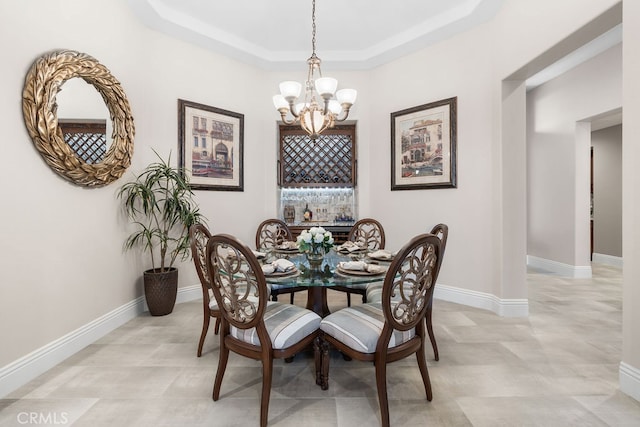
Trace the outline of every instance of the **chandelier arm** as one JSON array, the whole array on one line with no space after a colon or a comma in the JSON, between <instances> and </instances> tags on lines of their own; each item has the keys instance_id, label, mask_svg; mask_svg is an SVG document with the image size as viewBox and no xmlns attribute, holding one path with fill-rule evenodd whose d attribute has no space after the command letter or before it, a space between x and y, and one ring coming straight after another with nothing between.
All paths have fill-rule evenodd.
<instances>
[{"instance_id":1,"label":"chandelier arm","mask_svg":"<svg viewBox=\"0 0 640 427\"><path fill-rule=\"evenodd\" d=\"M335 115L331 114L328 117L328 121L327 125L325 129L328 128L333 128L335 125Z\"/></svg>"},{"instance_id":2,"label":"chandelier arm","mask_svg":"<svg viewBox=\"0 0 640 427\"><path fill-rule=\"evenodd\" d=\"M351 105L347 104L342 104L342 112L340 115L340 116L334 118L335 121L337 122L341 122L347 119L349 114Z\"/></svg>"},{"instance_id":3,"label":"chandelier arm","mask_svg":"<svg viewBox=\"0 0 640 427\"><path fill-rule=\"evenodd\" d=\"M329 106L330 98L328 97L323 97L324 101L324 105L322 114L324 115L322 116L327 116L327 114L330 114L333 118L334 114L330 112L329 111Z\"/></svg>"},{"instance_id":4,"label":"chandelier arm","mask_svg":"<svg viewBox=\"0 0 640 427\"><path fill-rule=\"evenodd\" d=\"M296 119L298 119L301 112L296 111L296 108L292 99L289 102L289 107L287 111L291 113L292 116Z\"/></svg>"},{"instance_id":5,"label":"chandelier arm","mask_svg":"<svg viewBox=\"0 0 640 427\"><path fill-rule=\"evenodd\" d=\"M291 125L295 123L296 123L297 119L294 115L293 119L287 120L287 113L289 110L283 108L278 110L280 112L282 121L285 125Z\"/></svg>"}]
</instances>

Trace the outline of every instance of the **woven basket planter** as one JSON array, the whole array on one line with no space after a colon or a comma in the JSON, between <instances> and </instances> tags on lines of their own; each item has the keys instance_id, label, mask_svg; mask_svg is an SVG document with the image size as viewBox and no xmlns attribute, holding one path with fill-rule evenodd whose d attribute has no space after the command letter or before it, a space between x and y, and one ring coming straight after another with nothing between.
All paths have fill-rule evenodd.
<instances>
[{"instance_id":1,"label":"woven basket planter","mask_svg":"<svg viewBox=\"0 0 640 427\"><path fill-rule=\"evenodd\" d=\"M163 316L171 313L174 307L177 295L178 279L178 268L172 268L164 272L159 272L159 269L151 269L144 272L144 283L145 297L150 314L154 316Z\"/></svg>"}]
</instances>

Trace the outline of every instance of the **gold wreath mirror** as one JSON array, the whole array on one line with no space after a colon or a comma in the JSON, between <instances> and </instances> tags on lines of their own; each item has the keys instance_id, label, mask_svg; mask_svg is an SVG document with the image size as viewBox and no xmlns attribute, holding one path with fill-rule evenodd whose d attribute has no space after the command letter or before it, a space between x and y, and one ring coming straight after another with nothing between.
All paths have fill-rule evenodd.
<instances>
[{"instance_id":1,"label":"gold wreath mirror","mask_svg":"<svg viewBox=\"0 0 640 427\"><path fill-rule=\"evenodd\" d=\"M130 165L132 156L135 130L129 103L120 84L105 66L89 55L71 50L61 50L45 54L35 61L27 74L23 91L23 115L27 129L36 148L51 168L62 177L78 185L89 187L101 187L118 179ZM111 142L107 144L106 137L102 146L104 151L93 163L84 159L65 138L61 129L57 112L56 96L65 82L72 78L81 78L96 89L104 101L109 112L111 122L107 129L112 127Z\"/></svg>"}]
</instances>

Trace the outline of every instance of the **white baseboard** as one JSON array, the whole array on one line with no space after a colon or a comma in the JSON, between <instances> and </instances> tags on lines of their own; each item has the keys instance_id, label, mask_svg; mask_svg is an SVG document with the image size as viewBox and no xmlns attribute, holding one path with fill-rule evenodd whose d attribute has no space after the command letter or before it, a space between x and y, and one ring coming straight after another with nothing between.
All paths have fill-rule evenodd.
<instances>
[{"instance_id":1,"label":"white baseboard","mask_svg":"<svg viewBox=\"0 0 640 427\"><path fill-rule=\"evenodd\" d=\"M636 400L640 401L640 370L624 362L620 362L619 373L620 390Z\"/></svg>"},{"instance_id":2,"label":"white baseboard","mask_svg":"<svg viewBox=\"0 0 640 427\"><path fill-rule=\"evenodd\" d=\"M184 287L179 288L176 299L176 303L180 303L187 302L202 298L202 288L200 284L195 285Z\"/></svg>"},{"instance_id":3,"label":"white baseboard","mask_svg":"<svg viewBox=\"0 0 640 427\"><path fill-rule=\"evenodd\" d=\"M115 329L148 310L143 296L141 296L48 344L5 366L0 369L0 398L4 397L10 393L58 364ZM176 302L180 303L193 300L202 297L201 285L178 288Z\"/></svg>"},{"instance_id":4,"label":"white baseboard","mask_svg":"<svg viewBox=\"0 0 640 427\"><path fill-rule=\"evenodd\" d=\"M595 263L604 264L618 267L623 268L623 258L615 256L596 253L592 253L592 262Z\"/></svg>"},{"instance_id":5,"label":"white baseboard","mask_svg":"<svg viewBox=\"0 0 640 427\"><path fill-rule=\"evenodd\" d=\"M576 266L562 263L555 261L537 257L531 255L527 255L527 265L533 267L542 269L562 276L576 278L592 278L592 272L591 265L585 266Z\"/></svg>"},{"instance_id":6,"label":"white baseboard","mask_svg":"<svg viewBox=\"0 0 640 427\"><path fill-rule=\"evenodd\" d=\"M193 286L182 287L178 288L176 299L176 304L192 301L199 298L202 298L202 287L199 285L191 285ZM142 312L148 311L148 307L143 296L142 298L143 308Z\"/></svg>"},{"instance_id":7,"label":"white baseboard","mask_svg":"<svg viewBox=\"0 0 640 427\"><path fill-rule=\"evenodd\" d=\"M528 299L501 299L491 294L448 286L447 285L437 284L434 293L434 298L482 309L490 310L500 316L505 317L525 317L529 316Z\"/></svg>"}]
</instances>

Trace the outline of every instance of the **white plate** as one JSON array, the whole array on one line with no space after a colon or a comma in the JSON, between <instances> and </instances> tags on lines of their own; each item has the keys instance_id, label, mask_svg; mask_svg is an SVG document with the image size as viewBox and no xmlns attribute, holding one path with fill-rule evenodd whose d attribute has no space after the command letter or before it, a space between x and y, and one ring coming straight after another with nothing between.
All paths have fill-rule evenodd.
<instances>
[{"instance_id":1,"label":"white plate","mask_svg":"<svg viewBox=\"0 0 640 427\"><path fill-rule=\"evenodd\" d=\"M350 250L346 249L342 248L344 249L339 249L336 251L342 254L362 254L362 253L367 251L367 249L365 248L360 248L356 250Z\"/></svg>"},{"instance_id":2,"label":"white plate","mask_svg":"<svg viewBox=\"0 0 640 427\"><path fill-rule=\"evenodd\" d=\"M296 268L292 268L294 269L285 272L275 271L273 273L269 274L265 274L265 277L274 278L284 277L288 277L293 276L299 273L299 270Z\"/></svg>"},{"instance_id":3,"label":"white plate","mask_svg":"<svg viewBox=\"0 0 640 427\"><path fill-rule=\"evenodd\" d=\"M387 272L386 268L379 266L369 265L374 271L355 270L345 269L339 266L337 267L338 272L346 275L361 276L372 276L381 275Z\"/></svg>"},{"instance_id":4,"label":"white plate","mask_svg":"<svg viewBox=\"0 0 640 427\"><path fill-rule=\"evenodd\" d=\"M382 257L378 257L370 255L367 257L373 260L380 261L384 261L389 262L393 261L394 257L392 255L390 258Z\"/></svg>"},{"instance_id":5,"label":"white plate","mask_svg":"<svg viewBox=\"0 0 640 427\"><path fill-rule=\"evenodd\" d=\"M278 252L293 253L298 253L300 249L296 248L281 248L276 246L274 249Z\"/></svg>"}]
</instances>

